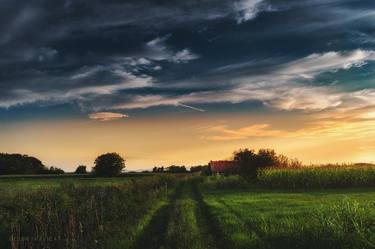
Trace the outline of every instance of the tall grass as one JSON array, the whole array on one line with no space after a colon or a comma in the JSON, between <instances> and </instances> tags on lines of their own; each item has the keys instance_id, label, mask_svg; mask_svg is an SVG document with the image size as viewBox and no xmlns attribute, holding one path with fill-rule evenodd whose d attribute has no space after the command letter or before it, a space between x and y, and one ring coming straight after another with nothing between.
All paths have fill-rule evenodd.
<instances>
[{"instance_id":1,"label":"tall grass","mask_svg":"<svg viewBox=\"0 0 375 249\"><path fill-rule=\"evenodd\" d=\"M211 212L216 224L228 241L233 249L244 249L251 248L258 249L281 248L295 249L299 248L312 249L345 248L349 249L368 248L375 248L375 202L362 199L361 203L356 200L347 198L337 201L327 199L319 205L311 195L281 193L268 191L264 192L232 192L217 190L204 193L204 200ZM331 198L335 195L331 194Z\"/></svg>"},{"instance_id":2,"label":"tall grass","mask_svg":"<svg viewBox=\"0 0 375 249\"><path fill-rule=\"evenodd\" d=\"M170 187L175 183L177 177L148 177L144 179L130 181L125 184L109 186L77 186L65 184L57 188L40 189L33 192L3 193L0 199L0 249L10 248L14 249L23 248L65 248L117 248L112 245L122 244L127 241L131 243L133 231L140 220L160 198L166 196Z\"/></svg>"},{"instance_id":3,"label":"tall grass","mask_svg":"<svg viewBox=\"0 0 375 249\"><path fill-rule=\"evenodd\" d=\"M273 188L289 188L293 189L302 188L330 188L353 187L371 187L375 186L375 167L363 167L341 166L332 166L328 167L313 167L291 168L292 169L284 168L271 168L258 171L257 180L260 185Z\"/></svg>"}]
</instances>

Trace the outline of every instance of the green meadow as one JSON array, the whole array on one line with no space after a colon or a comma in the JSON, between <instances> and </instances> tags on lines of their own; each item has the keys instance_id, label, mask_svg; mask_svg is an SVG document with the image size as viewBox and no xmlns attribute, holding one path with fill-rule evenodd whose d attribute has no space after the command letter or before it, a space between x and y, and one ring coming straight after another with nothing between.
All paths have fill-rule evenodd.
<instances>
[{"instance_id":1,"label":"green meadow","mask_svg":"<svg viewBox=\"0 0 375 249\"><path fill-rule=\"evenodd\" d=\"M375 189L349 189L345 190L329 190L307 191L249 190L244 191L232 190L211 190L203 192L204 200L216 225L225 239L225 242L233 248L374 248L375 244Z\"/></svg>"},{"instance_id":2,"label":"green meadow","mask_svg":"<svg viewBox=\"0 0 375 249\"><path fill-rule=\"evenodd\" d=\"M311 168L302 170L288 169L269 169L258 173L258 178L250 180L237 176L201 176L194 174L160 174L145 176L102 178L76 176L44 177L5 177L0 179L0 249L33 248L58 248L159 249L232 249L313 248L375 248L375 188L372 184L373 169L351 169L351 178L342 179L344 186L337 175L349 169L326 168L322 169ZM298 174L310 184L300 184ZM277 179L277 185L270 185L271 179Z\"/></svg>"}]
</instances>

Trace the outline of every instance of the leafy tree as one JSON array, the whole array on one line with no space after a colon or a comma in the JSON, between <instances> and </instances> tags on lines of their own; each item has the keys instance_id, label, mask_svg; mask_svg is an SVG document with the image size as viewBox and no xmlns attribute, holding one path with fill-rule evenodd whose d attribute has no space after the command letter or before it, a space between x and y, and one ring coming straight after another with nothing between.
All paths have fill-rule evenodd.
<instances>
[{"instance_id":1,"label":"leafy tree","mask_svg":"<svg viewBox=\"0 0 375 249\"><path fill-rule=\"evenodd\" d=\"M273 149L261 149L255 154L254 150L244 149L245 150L240 150L234 153L234 160L238 167L238 172L232 172L235 173L239 173L244 176L254 178L257 176L257 171L259 168L274 167L301 167L302 163L296 159L290 159L282 154L278 155Z\"/></svg>"},{"instance_id":2,"label":"leafy tree","mask_svg":"<svg viewBox=\"0 0 375 249\"><path fill-rule=\"evenodd\" d=\"M117 153L107 153L97 157L94 163L95 165L93 169L94 174L98 175L99 176L115 176L120 174L121 172L125 167L125 160Z\"/></svg>"},{"instance_id":3,"label":"leafy tree","mask_svg":"<svg viewBox=\"0 0 375 249\"><path fill-rule=\"evenodd\" d=\"M241 149L238 151L234 152L234 160L238 166L239 172L242 175L248 177L256 177L257 171L256 159L257 156L253 150L245 149Z\"/></svg>"},{"instance_id":4,"label":"leafy tree","mask_svg":"<svg viewBox=\"0 0 375 249\"><path fill-rule=\"evenodd\" d=\"M87 172L87 167L83 165L79 165L75 171L75 174L86 174Z\"/></svg>"},{"instance_id":5,"label":"leafy tree","mask_svg":"<svg viewBox=\"0 0 375 249\"><path fill-rule=\"evenodd\" d=\"M260 149L257 154L256 157L256 166L257 168L274 167L279 165L279 159L276 153L273 149Z\"/></svg>"},{"instance_id":6,"label":"leafy tree","mask_svg":"<svg viewBox=\"0 0 375 249\"><path fill-rule=\"evenodd\" d=\"M37 158L25 155L17 154L12 154L0 153L0 174L62 174L65 172L61 169L56 167L52 167L48 168Z\"/></svg>"}]
</instances>

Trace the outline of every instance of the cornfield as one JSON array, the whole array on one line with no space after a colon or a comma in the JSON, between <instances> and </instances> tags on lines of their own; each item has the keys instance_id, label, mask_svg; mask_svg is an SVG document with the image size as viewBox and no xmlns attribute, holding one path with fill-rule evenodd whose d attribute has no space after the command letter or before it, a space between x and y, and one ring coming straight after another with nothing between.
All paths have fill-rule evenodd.
<instances>
[{"instance_id":1,"label":"cornfield","mask_svg":"<svg viewBox=\"0 0 375 249\"><path fill-rule=\"evenodd\" d=\"M302 188L330 188L353 187L371 187L375 186L375 167L369 166L331 166L327 167L316 167L286 168L271 168L260 170L258 172L257 178L260 185L273 188L289 188L293 189Z\"/></svg>"}]
</instances>

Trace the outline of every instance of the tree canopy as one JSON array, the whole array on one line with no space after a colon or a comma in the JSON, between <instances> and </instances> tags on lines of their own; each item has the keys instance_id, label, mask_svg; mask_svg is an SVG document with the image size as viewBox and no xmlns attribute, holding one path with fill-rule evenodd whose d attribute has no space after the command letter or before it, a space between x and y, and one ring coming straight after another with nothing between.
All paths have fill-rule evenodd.
<instances>
[{"instance_id":1,"label":"tree canopy","mask_svg":"<svg viewBox=\"0 0 375 249\"><path fill-rule=\"evenodd\" d=\"M237 163L239 173L245 176L250 177L256 177L257 171L259 168L272 167L299 167L303 164L296 159L290 159L282 154L278 155L273 149L260 149L257 153L253 150L247 149L241 149L241 150L234 152L233 160Z\"/></svg>"},{"instance_id":2,"label":"tree canopy","mask_svg":"<svg viewBox=\"0 0 375 249\"><path fill-rule=\"evenodd\" d=\"M38 159L27 155L15 154L0 153L0 174L56 174L60 174L65 172L61 169L56 167L52 167L48 168Z\"/></svg>"},{"instance_id":3,"label":"tree canopy","mask_svg":"<svg viewBox=\"0 0 375 249\"><path fill-rule=\"evenodd\" d=\"M101 155L97 157L94 163L95 165L93 168L93 173L99 176L115 176L120 174L121 172L125 167L125 160L117 153L107 153Z\"/></svg>"}]
</instances>

